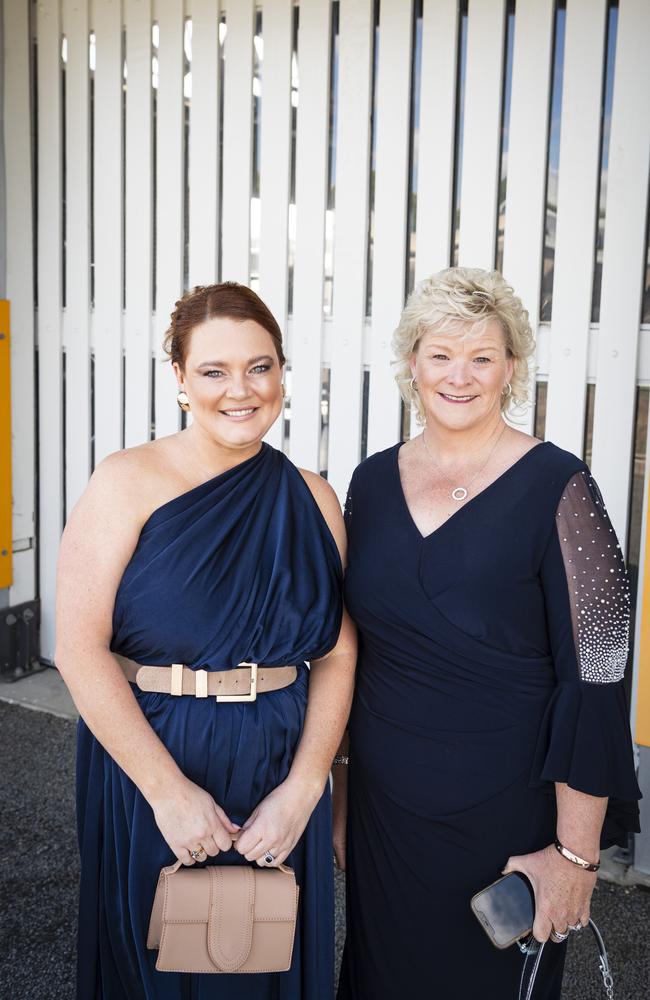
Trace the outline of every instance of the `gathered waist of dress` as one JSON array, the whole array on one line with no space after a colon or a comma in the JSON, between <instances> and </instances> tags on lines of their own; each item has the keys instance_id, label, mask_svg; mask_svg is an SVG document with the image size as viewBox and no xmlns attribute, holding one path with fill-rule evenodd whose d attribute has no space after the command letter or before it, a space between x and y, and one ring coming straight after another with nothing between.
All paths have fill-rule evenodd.
<instances>
[{"instance_id":1,"label":"gathered waist of dress","mask_svg":"<svg viewBox=\"0 0 650 1000\"><path fill-rule=\"evenodd\" d=\"M378 635L363 631L359 661L360 671L397 673L427 686L434 678L452 682L469 683L492 688L503 688L519 690L523 692L547 692L556 682L553 657L549 656L526 656L476 643L471 650L455 647L431 636L411 632L403 646L399 642L399 633L393 629L391 634Z\"/></svg>"},{"instance_id":2,"label":"gathered waist of dress","mask_svg":"<svg viewBox=\"0 0 650 1000\"><path fill-rule=\"evenodd\" d=\"M168 665L143 665L119 654L113 653L127 680L142 691L168 694L172 696L188 696L199 698L216 697L217 701L253 702L258 695L283 689L294 683L298 674L298 667L294 665L273 667L249 662L242 662L232 669L219 670L194 669L179 663Z\"/></svg>"}]
</instances>

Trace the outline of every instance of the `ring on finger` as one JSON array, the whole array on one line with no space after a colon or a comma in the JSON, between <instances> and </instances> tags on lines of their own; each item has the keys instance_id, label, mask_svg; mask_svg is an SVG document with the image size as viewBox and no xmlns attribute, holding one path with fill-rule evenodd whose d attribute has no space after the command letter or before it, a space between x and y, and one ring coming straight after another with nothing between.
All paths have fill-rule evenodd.
<instances>
[{"instance_id":1,"label":"ring on finger","mask_svg":"<svg viewBox=\"0 0 650 1000\"><path fill-rule=\"evenodd\" d=\"M550 936L552 940L556 943L561 943L565 941L568 937L568 932L560 932L554 929L553 929Z\"/></svg>"},{"instance_id":2,"label":"ring on finger","mask_svg":"<svg viewBox=\"0 0 650 1000\"><path fill-rule=\"evenodd\" d=\"M568 926L568 930L571 931L578 932L582 930L583 928L581 921L578 921L577 923L573 925L569 924Z\"/></svg>"},{"instance_id":3,"label":"ring on finger","mask_svg":"<svg viewBox=\"0 0 650 1000\"><path fill-rule=\"evenodd\" d=\"M208 856L203 845L199 844L197 849L189 851L191 857L195 862L204 860Z\"/></svg>"},{"instance_id":4,"label":"ring on finger","mask_svg":"<svg viewBox=\"0 0 650 1000\"><path fill-rule=\"evenodd\" d=\"M270 851L266 851L263 857L264 864L271 865L275 862L275 857Z\"/></svg>"}]
</instances>

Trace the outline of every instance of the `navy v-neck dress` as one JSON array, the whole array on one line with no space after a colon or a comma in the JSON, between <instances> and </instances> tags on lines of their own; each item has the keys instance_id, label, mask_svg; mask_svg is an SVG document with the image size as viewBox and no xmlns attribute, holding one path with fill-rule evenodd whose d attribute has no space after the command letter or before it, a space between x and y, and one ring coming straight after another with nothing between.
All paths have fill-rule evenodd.
<instances>
[{"instance_id":1,"label":"navy v-neck dress","mask_svg":"<svg viewBox=\"0 0 650 1000\"><path fill-rule=\"evenodd\" d=\"M350 724L349 815L347 850L347 933L338 1000L389 1000L422 996L435 1000L517 1000L522 961L519 949L496 950L469 909L471 895L498 878L509 855L538 851L554 839L556 819L553 782L560 781L588 794L612 797L604 837L610 843L637 826L639 798L622 677L628 650L629 595L623 559L600 495L584 463L550 443L539 444L429 536L423 538L409 513L400 481L397 445L368 459L354 472L346 508L349 548L345 590L348 607L359 628L360 648L355 696ZM565 947L548 946L537 1000L559 999Z\"/></svg>"},{"instance_id":2,"label":"navy v-neck dress","mask_svg":"<svg viewBox=\"0 0 650 1000\"><path fill-rule=\"evenodd\" d=\"M270 666L298 665L298 677L290 687L259 695L254 703L228 703L133 690L144 715L187 777L209 792L234 822L242 824L261 800L287 777L300 736L307 702L309 671L304 661L326 654L337 642L342 612L342 572L337 546L301 474L283 454L264 444L257 455L160 507L148 518L117 591L113 620L112 650L144 664L186 663L191 669L225 670L247 660ZM147 930L159 869L174 860L146 800L81 721L79 725L77 767L77 808L81 863L78 975L78 1000L331 1000L334 990L334 936L331 807L328 787L287 863L294 868L301 892L292 964L289 972L266 974L185 974L155 971L157 952L146 949ZM234 849L206 863L248 864Z\"/></svg>"}]
</instances>

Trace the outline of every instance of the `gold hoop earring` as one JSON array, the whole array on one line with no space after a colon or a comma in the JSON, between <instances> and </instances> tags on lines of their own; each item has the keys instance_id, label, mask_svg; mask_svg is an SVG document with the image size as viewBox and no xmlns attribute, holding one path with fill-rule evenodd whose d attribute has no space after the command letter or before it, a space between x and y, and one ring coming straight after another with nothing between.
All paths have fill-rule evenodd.
<instances>
[{"instance_id":1,"label":"gold hoop earring","mask_svg":"<svg viewBox=\"0 0 650 1000\"><path fill-rule=\"evenodd\" d=\"M415 377L414 375L411 379L409 384L412 392L416 392L418 391L417 382Z\"/></svg>"},{"instance_id":2,"label":"gold hoop earring","mask_svg":"<svg viewBox=\"0 0 650 1000\"><path fill-rule=\"evenodd\" d=\"M510 383L506 383L502 391L502 395L509 397L512 393L512 387Z\"/></svg>"},{"instance_id":3,"label":"gold hoop earring","mask_svg":"<svg viewBox=\"0 0 650 1000\"><path fill-rule=\"evenodd\" d=\"M177 394L176 400L179 406L182 411L186 412L190 410L190 403L187 394L184 390L180 390Z\"/></svg>"},{"instance_id":4,"label":"gold hoop earring","mask_svg":"<svg viewBox=\"0 0 650 1000\"><path fill-rule=\"evenodd\" d=\"M286 387L284 383L281 383L281 394L283 399L286 398L287 392Z\"/></svg>"}]
</instances>

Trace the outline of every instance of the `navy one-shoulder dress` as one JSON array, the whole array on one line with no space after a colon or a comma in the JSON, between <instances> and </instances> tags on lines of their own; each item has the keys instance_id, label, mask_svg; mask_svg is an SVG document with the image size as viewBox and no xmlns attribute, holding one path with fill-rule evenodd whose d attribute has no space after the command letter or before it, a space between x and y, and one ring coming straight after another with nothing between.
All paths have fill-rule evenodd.
<instances>
[{"instance_id":1,"label":"navy one-shoulder dress","mask_svg":"<svg viewBox=\"0 0 650 1000\"><path fill-rule=\"evenodd\" d=\"M304 661L324 655L337 641L342 611L340 558L333 538L300 472L279 452L264 444L256 456L156 509L146 523L120 584L115 603L112 649L139 662L156 665L182 662L195 669L224 670L246 660L272 666L298 664L298 679L286 689L259 695L254 703L216 703L214 698L200 699L134 691L143 712L186 776L209 791L233 821L242 824L260 800L286 778L302 731L310 673ZM292 966L287 973L243 975L158 973L155 969L156 952L145 949L148 924L159 869L175 859L156 826L149 804L81 721L78 736L77 797L81 868L78 980L78 1000L330 1000L333 993L333 901L330 790L326 790L288 862L295 870L301 897ZM232 850L213 859L218 863L248 863Z\"/></svg>"},{"instance_id":2,"label":"navy one-shoulder dress","mask_svg":"<svg viewBox=\"0 0 650 1000\"><path fill-rule=\"evenodd\" d=\"M612 797L604 836L610 842L637 825L637 789L622 676L627 654L629 596L623 559L596 485L582 461L547 442L536 446L426 538L421 535L409 513L400 481L397 446L367 459L353 475L346 513L349 539L346 602L360 629L360 652L350 730L347 937L339 990L339 1000L396 1000L407 996L439 1000L516 1000L522 963L519 949L496 950L469 909L471 895L498 878L508 857L540 850L555 839L555 780L589 794ZM565 947L548 946L536 1000L559 999Z\"/></svg>"}]
</instances>

